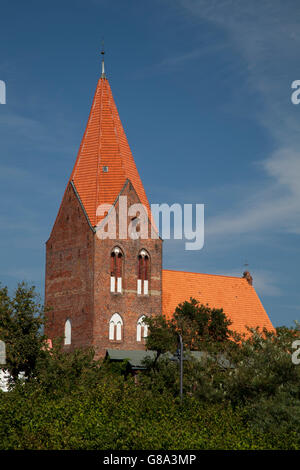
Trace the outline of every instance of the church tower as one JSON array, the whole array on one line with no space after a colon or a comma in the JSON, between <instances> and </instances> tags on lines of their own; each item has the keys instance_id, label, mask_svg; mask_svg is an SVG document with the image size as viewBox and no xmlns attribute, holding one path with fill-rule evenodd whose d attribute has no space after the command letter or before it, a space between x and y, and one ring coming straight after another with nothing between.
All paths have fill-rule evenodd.
<instances>
[{"instance_id":1,"label":"church tower","mask_svg":"<svg viewBox=\"0 0 300 470\"><path fill-rule=\"evenodd\" d=\"M50 307L45 334L50 338L63 337L65 350L81 347L94 347L96 358L102 357L107 349L119 349L126 350L143 349L147 332L142 316L160 314L162 310L162 240L157 236L148 200L133 158L104 69L103 60L101 76L98 81L89 117L72 173L68 182L50 237L46 243L45 305ZM109 226L116 230L113 236L104 235ZM145 211L134 211L135 204L142 204ZM120 226L121 214L123 218Z\"/></svg>"}]
</instances>

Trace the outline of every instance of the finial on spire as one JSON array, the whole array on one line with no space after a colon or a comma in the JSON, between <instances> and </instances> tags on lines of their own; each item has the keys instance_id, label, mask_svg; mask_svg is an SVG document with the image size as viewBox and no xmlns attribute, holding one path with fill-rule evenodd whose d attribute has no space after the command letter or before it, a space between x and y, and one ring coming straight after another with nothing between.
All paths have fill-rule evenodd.
<instances>
[{"instance_id":1,"label":"finial on spire","mask_svg":"<svg viewBox=\"0 0 300 470\"><path fill-rule=\"evenodd\" d=\"M105 55L104 46L104 39L102 42L102 48L101 52L102 58L102 71L101 78L106 78L105 72L104 59L104 53Z\"/></svg>"}]
</instances>

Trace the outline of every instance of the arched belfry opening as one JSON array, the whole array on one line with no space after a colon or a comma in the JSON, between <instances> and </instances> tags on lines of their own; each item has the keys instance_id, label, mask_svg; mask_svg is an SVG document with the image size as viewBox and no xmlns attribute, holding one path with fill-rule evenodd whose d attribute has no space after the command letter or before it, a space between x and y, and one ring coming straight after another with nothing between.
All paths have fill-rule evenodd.
<instances>
[{"instance_id":1,"label":"arched belfry opening","mask_svg":"<svg viewBox=\"0 0 300 470\"><path fill-rule=\"evenodd\" d=\"M149 291L149 287L150 267L150 260L149 253L144 249L143 249L139 252L138 259L138 269L137 290L137 294L140 295L148 295Z\"/></svg>"},{"instance_id":2,"label":"arched belfry opening","mask_svg":"<svg viewBox=\"0 0 300 470\"><path fill-rule=\"evenodd\" d=\"M122 285L123 267L124 257L123 253L119 247L115 247L111 252L110 257L110 291L113 293L122 293Z\"/></svg>"}]
</instances>

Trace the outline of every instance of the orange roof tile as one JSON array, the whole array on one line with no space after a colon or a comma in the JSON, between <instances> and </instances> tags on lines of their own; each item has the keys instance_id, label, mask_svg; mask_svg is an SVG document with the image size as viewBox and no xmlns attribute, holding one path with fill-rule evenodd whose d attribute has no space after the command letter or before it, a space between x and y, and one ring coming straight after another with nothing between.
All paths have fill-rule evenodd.
<instances>
[{"instance_id":1,"label":"orange roof tile","mask_svg":"<svg viewBox=\"0 0 300 470\"><path fill-rule=\"evenodd\" d=\"M108 80L101 77L98 82L85 132L79 150L75 164L70 178L75 186L92 226L96 226L100 218L96 217L97 206L104 203L113 204L128 178L130 180L141 202L150 210L146 194L132 155L112 94ZM103 172L103 167L108 167L108 172Z\"/></svg>"},{"instance_id":2,"label":"orange roof tile","mask_svg":"<svg viewBox=\"0 0 300 470\"><path fill-rule=\"evenodd\" d=\"M273 326L254 288L244 278L178 271L162 270L162 312L167 318L171 318L177 305L192 297L198 300L201 304L208 305L212 308L223 308L224 312L233 323L230 328L239 333L247 333L246 326L253 327L259 326L261 328L265 327L269 330L274 330Z\"/></svg>"}]
</instances>

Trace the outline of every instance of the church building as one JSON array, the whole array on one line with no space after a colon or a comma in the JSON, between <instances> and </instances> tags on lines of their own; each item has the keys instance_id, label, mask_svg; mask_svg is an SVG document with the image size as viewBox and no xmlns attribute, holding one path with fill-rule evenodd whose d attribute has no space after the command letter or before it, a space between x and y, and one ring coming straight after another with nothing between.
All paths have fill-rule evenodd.
<instances>
[{"instance_id":1,"label":"church building","mask_svg":"<svg viewBox=\"0 0 300 470\"><path fill-rule=\"evenodd\" d=\"M94 347L96 359L104 356L107 350L144 350L147 330L142 317L163 314L170 319L178 304L193 297L203 304L222 309L232 322L232 329L242 333L246 330L246 326L274 329L267 314L255 291L250 274L246 271L242 278L227 276L166 270L162 269L162 255L163 243L160 237L150 237L151 230L156 230L152 217L149 203L123 128L102 61L102 74L98 81L87 124L73 169L66 187L56 219L46 247L45 305L49 307L48 322L45 332L49 339L64 337L65 350L81 347ZM149 237L121 237L100 239L97 235L97 227L110 213L99 213L98 207L112 207L118 216L123 196L127 196L127 205L142 204L147 209ZM138 218L128 216L127 224L138 224ZM115 233L119 234L118 221Z\"/></svg>"}]
</instances>

